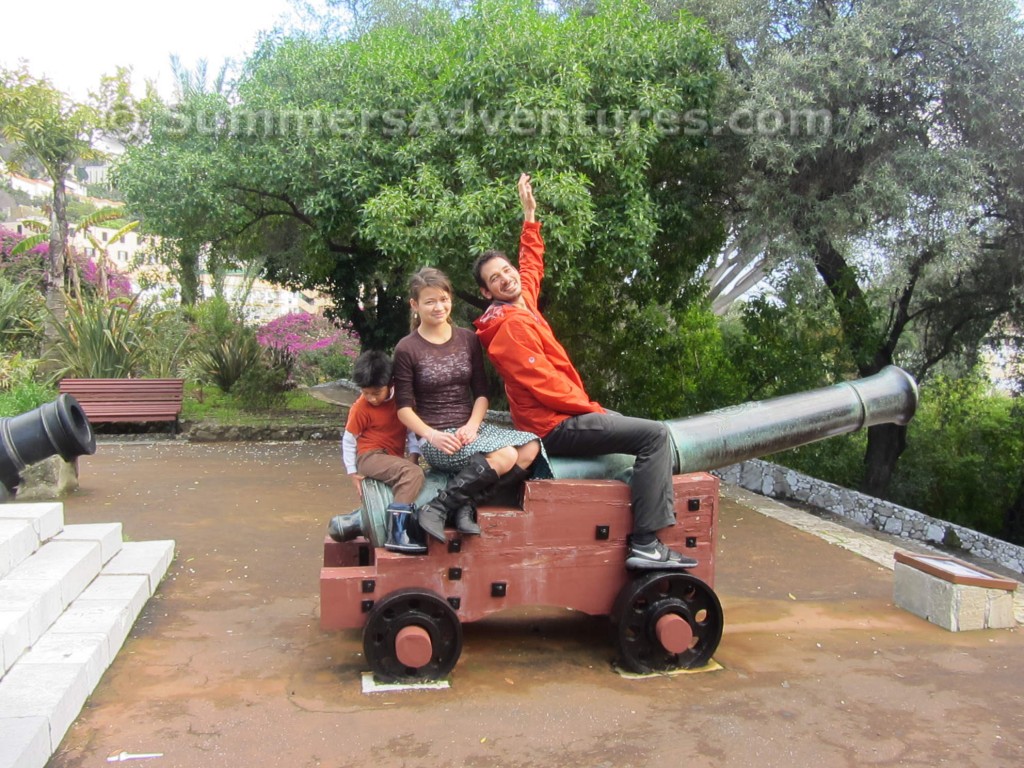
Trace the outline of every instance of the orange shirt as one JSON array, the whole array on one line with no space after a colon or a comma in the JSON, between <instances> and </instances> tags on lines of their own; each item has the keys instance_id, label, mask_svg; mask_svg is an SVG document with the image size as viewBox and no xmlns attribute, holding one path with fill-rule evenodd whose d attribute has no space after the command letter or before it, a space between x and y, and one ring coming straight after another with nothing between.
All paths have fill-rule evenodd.
<instances>
[{"instance_id":1,"label":"orange shirt","mask_svg":"<svg viewBox=\"0 0 1024 768\"><path fill-rule=\"evenodd\" d=\"M398 419L396 399L393 395L378 406L370 405L361 394L350 409L347 420L345 430L356 437L357 456L372 450L384 450L389 454L400 457L405 456L407 429Z\"/></svg>"}]
</instances>

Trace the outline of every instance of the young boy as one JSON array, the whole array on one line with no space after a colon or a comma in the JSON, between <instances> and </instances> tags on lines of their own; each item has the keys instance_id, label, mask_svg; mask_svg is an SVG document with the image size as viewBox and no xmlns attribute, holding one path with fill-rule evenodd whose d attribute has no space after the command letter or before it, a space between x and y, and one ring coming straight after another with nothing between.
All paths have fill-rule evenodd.
<instances>
[{"instance_id":1,"label":"young boy","mask_svg":"<svg viewBox=\"0 0 1024 768\"><path fill-rule=\"evenodd\" d=\"M350 409L342 440L342 457L346 470L360 491L360 476L377 480L392 488L393 501L387 508L389 535L384 547L390 550L413 554L426 553L426 546L408 531L408 524L414 511L414 503L422 488L426 476L418 463L419 451L416 439L398 419L392 383L392 362L389 356L379 351L367 351L355 361L352 379L361 388L361 395ZM408 447L409 458L404 458Z\"/></svg>"}]
</instances>

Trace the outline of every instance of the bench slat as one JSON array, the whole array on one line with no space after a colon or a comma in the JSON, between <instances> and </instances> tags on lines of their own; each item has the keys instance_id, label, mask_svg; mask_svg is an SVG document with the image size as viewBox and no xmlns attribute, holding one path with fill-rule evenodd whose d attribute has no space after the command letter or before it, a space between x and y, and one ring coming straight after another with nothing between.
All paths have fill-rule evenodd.
<instances>
[{"instance_id":1,"label":"bench slat","mask_svg":"<svg viewBox=\"0 0 1024 768\"><path fill-rule=\"evenodd\" d=\"M125 422L176 421L181 411L184 392L184 379L63 379L59 385L60 392L69 394L76 398L90 421L101 422Z\"/></svg>"}]
</instances>

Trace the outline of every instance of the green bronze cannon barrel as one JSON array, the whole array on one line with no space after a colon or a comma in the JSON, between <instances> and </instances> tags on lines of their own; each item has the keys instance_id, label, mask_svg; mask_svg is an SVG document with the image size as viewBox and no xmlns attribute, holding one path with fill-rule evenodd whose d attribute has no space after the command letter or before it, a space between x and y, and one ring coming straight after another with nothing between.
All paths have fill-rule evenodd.
<instances>
[{"instance_id":1,"label":"green bronze cannon barrel","mask_svg":"<svg viewBox=\"0 0 1024 768\"><path fill-rule=\"evenodd\" d=\"M894 366L889 366L873 376L816 390L726 408L686 418L666 421L675 452L674 474L705 471L884 423L907 424L914 414L918 397L917 386L909 374ZM391 499L390 489L375 481L363 480L363 508L332 518L330 532L337 541L345 541L364 534L378 547L384 543L385 508ZM549 464L556 479L615 479L629 482L635 457L621 454L607 454L594 457L552 457ZM446 482L446 476L431 471L417 504L426 504Z\"/></svg>"},{"instance_id":2,"label":"green bronze cannon barrel","mask_svg":"<svg viewBox=\"0 0 1024 768\"><path fill-rule=\"evenodd\" d=\"M738 405L682 419L667 421L676 454L675 474L715 469L749 459L886 423L907 424L914 415L918 399L917 383L906 372L895 366L889 366L873 376L806 392Z\"/></svg>"}]
</instances>

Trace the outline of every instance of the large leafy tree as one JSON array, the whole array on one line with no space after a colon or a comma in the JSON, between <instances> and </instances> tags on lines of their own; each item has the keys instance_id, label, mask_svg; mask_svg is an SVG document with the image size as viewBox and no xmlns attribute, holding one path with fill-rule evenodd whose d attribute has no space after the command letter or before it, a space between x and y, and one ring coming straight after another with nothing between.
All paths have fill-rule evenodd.
<instances>
[{"instance_id":1,"label":"large leafy tree","mask_svg":"<svg viewBox=\"0 0 1024 768\"><path fill-rule=\"evenodd\" d=\"M921 379L953 360L969 365L994 327L1020 327L1022 259L1019 149L1022 139L1024 40L1013 0L784 0L768 3L751 0L690 1L656 4L660 7L683 5L705 15L724 41L730 118L718 138L734 160L724 202L733 234L732 264L767 272L782 264L804 263L812 266L833 303L851 361L862 376L896 361ZM880 496L905 445L905 428L887 424L869 430L863 489Z\"/></svg>"},{"instance_id":2,"label":"large leafy tree","mask_svg":"<svg viewBox=\"0 0 1024 768\"><path fill-rule=\"evenodd\" d=\"M49 245L44 284L48 304L54 311L61 311L60 292L71 287L71 263L68 257L68 205L66 179L76 162L97 158L101 155L93 146L93 140L99 133L124 138L134 127L137 110L136 101L131 93L129 70L119 69L114 76L104 76L87 103L76 102L57 89L47 79L33 76L25 65L14 70L0 69L0 134L10 145L9 164L17 168L32 160L42 167L52 184L50 208Z\"/></svg>"},{"instance_id":3,"label":"large leafy tree","mask_svg":"<svg viewBox=\"0 0 1024 768\"><path fill-rule=\"evenodd\" d=\"M518 0L483 0L444 11L425 3L373 17L347 40L289 37L269 41L248 63L233 98L207 94L184 100L154 132L152 142L129 152L118 177L128 200L150 229L163 234L189 233L247 256L266 256L269 276L328 291L368 345L388 347L406 330L405 280L412 268L428 262L447 269L465 299L478 297L468 269L473 256L490 247L516 248L519 222L514 183L519 171L533 172L549 245L549 309L585 369L624 369L623 344L613 343L631 318L645 318L655 334L669 333L688 317L688 287L696 266L718 247L722 234L714 202L718 167L705 135L689 133L680 118L690 110L713 110L718 51L706 28L687 15L659 21L642 2L600 3L590 14L558 15ZM597 390L622 391L627 377L590 376ZM671 363L650 355L649 377Z\"/></svg>"},{"instance_id":4,"label":"large leafy tree","mask_svg":"<svg viewBox=\"0 0 1024 768\"><path fill-rule=\"evenodd\" d=\"M46 79L34 77L24 66L15 70L0 70L0 134L11 144L12 152L8 162L17 167L31 158L40 164L52 183L52 196L50 208L49 251L45 282L49 303L54 304L56 291L70 286L69 262L67 255L68 227L66 178L76 161L93 155L91 141L98 119L98 112L92 107L76 103L52 86Z\"/></svg>"}]
</instances>

